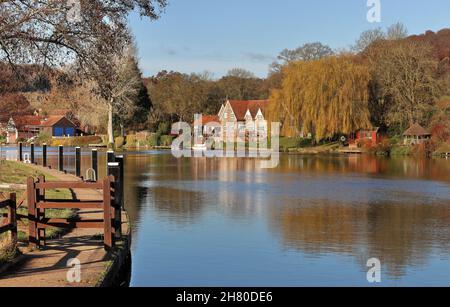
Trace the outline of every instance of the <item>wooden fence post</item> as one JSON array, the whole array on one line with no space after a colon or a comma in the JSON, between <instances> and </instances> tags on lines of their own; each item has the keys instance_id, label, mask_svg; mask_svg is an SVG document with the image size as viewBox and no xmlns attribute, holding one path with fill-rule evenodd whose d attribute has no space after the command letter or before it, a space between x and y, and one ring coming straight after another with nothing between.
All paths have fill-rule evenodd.
<instances>
[{"instance_id":1,"label":"wooden fence post","mask_svg":"<svg viewBox=\"0 0 450 307\"><path fill-rule=\"evenodd\" d=\"M98 151L97 149L93 149L92 152L92 163L91 168L94 170L95 174L95 181L97 181L99 180L98 165Z\"/></svg>"},{"instance_id":2,"label":"wooden fence post","mask_svg":"<svg viewBox=\"0 0 450 307\"><path fill-rule=\"evenodd\" d=\"M58 169L60 172L64 172L64 156L63 158L64 153L64 149L62 145L60 145L58 149Z\"/></svg>"},{"instance_id":3,"label":"wooden fence post","mask_svg":"<svg viewBox=\"0 0 450 307\"><path fill-rule=\"evenodd\" d=\"M30 162L31 164L35 164L35 145L36 144L32 143L30 145Z\"/></svg>"},{"instance_id":4,"label":"wooden fence post","mask_svg":"<svg viewBox=\"0 0 450 307\"><path fill-rule=\"evenodd\" d=\"M120 162L115 162L113 163L108 163L108 171L107 176L111 176L115 179L112 183L112 187L114 192L113 195L114 213L113 211L114 223L114 230L115 238L120 239L122 235L121 228L122 223L121 216L121 183L122 179L120 177Z\"/></svg>"},{"instance_id":5,"label":"wooden fence post","mask_svg":"<svg viewBox=\"0 0 450 307\"><path fill-rule=\"evenodd\" d=\"M23 143L21 142L19 142L18 156L18 160L19 162L23 162Z\"/></svg>"},{"instance_id":6,"label":"wooden fence post","mask_svg":"<svg viewBox=\"0 0 450 307\"><path fill-rule=\"evenodd\" d=\"M46 244L46 229L44 228L37 228L37 239L39 243L38 245L41 246L45 246ZM45 189L41 187L38 191L36 200L37 202L41 201L45 201ZM36 214L38 221L39 222L44 219L45 219L45 209L41 209L37 208L36 210ZM45 176L42 175L38 177L38 183L45 183Z\"/></svg>"},{"instance_id":7,"label":"wooden fence post","mask_svg":"<svg viewBox=\"0 0 450 307\"><path fill-rule=\"evenodd\" d=\"M9 219L8 224L10 225L11 237L11 241L14 245L17 241L17 215L16 217L17 211L16 193L11 193L10 196L10 203L8 209L8 217Z\"/></svg>"},{"instance_id":8,"label":"wooden fence post","mask_svg":"<svg viewBox=\"0 0 450 307\"><path fill-rule=\"evenodd\" d=\"M27 180L27 192L28 208L29 230L29 245L32 247L38 247L37 232L36 234L37 226L37 221L36 202L36 198L35 183L33 178L31 177L30 176Z\"/></svg>"},{"instance_id":9,"label":"wooden fence post","mask_svg":"<svg viewBox=\"0 0 450 307\"><path fill-rule=\"evenodd\" d=\"M116 156L116 160L119 164L120 168L120 177L119 175L120 181L120 207L124 209L124 205L125 197L124 193L125 179L124 169L125 167L125 160L123 155L119 155L121 156Z\"/></svg>"},{"instance_id":10,"label":"wooden fence post","mask_svg":"<svg viewBox=\"0 0 450 307\"><path fill-rule=\"evenodd\" d=\"M76 147L75 152L75 169L76 177L81 177L81 149L80 147Z\"/></svg>"},{"instance_id":11,"label":"wooden fence post","mask_svg":"<svg viewBox=\"0 0 450 307\"><path fill-rule=\"evenodd\" d=\"M103 179L103 195L104 227L104 246L106 250L112 249L113 245L112 226L111 219L112 221L111 214L111 177L108 176Z\"/></svg>"},{"instance_id":12,"label":"wooden fence post","mask_svg":"<svg viewBox=\"0 0 450 307\"><path fill-rule=\"evenodd\" d=\"M43 167L47 167L47 144L44 143L42 147L42 165Z\"/></svg>"}]
</instances>

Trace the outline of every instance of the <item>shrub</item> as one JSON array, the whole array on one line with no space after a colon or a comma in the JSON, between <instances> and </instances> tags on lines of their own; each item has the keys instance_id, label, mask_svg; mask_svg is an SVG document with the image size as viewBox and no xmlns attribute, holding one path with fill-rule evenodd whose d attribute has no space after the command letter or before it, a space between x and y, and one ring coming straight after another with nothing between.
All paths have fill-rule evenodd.
<instances>
[{"instance_id":1,"label":"shrub","mask_svg":"<svg viewBox=\"0 0 450 307\"><path fill-rule=\"evenodd\" d=\"M126 136L126 141L125 143L126 147L136 147L137 140L136 139L136 135L132 134L130 134Z\"/></svg>"},{"instance_id":2,"label":"shrub","mask_svg":"<svg viewBox=\"0 0 450 307\"><path fill-rule=\"evenodd\" d=\"M158 126L157 134L162 135L168 135L171 131L171 124L168 122L161 122Z\"/></svg>"},{"instance_id":3,"label":"shrub","mask_svg":"<svg viewBox=\"0 0 450 307\"><path fill-rule=\"evenodd\" d=\"M155 133L156 134L153 134L147 138L147 144L149 147L153 147L153 148L157 146L158 146L159 142L159 135Z\"/></svg>"},{"instance_id":4,"label":"shrub","mask_svg":"<svg viewBox=\"0 0 450 307\"><path fill-rule=\"evenodd\" d=\"M433 155L440 156L444 154L450 153L450 144L448 143L443 143L434 151Z\"/></svg>"},{"instance_id":5,"label":"shrub","mask_svg":"<svg viewBox=\"0 0 450 307\"><path fill-rule=\"evenodd\" d=\"M280 140L280 149L285 150L290 150L288 149L307 147L312 145L312 139L303 138L297 137L281 137Z\"/></svg>"},{"instance_id":6,"label":"shrub","mask_svg":"<svg viewBox=\"0 0 450 307\"><path fill-rule=\"evenodd\" d=\"M50 143L52 139L51 135L45 133L41 133L36 137L35 142L37 145L41 145L45 143Z\"/></svg>"},{"instance_id":7,"label":"shrub","mask_svg":"<svg viewBox=\"0 0 450 307\"><path fill-rule=\"evenodd\" d=\"M407 156L411 155L411 150L413 149L409 146L393 146L390 152L391 156Z\"/></svg>"},{"instance_id":8,"label":"shrub","mask_svg":"<svg viewBox=\"0 0 450 307\"><path fill-rule=\"evenodd\" d=\"M1 237L0 238L0 265L2 265L11 261L19 254L19 252L17 248L17 244L14 242L9 242L5 239Z\"/></svg>"},{"instance_id":9,"label":"shrub","mask_svg":"<svg viewBox=\"0 0 450 307\"><path fill-rule=\"evenodd\" d=\"M121 136L117 137L115 139L115 147L118 148L122 148L125 144L125 138Z\"/></svg>"},{"instance_id":10,"label":"shrub","mask_svg":"<svg viewBox=\"0 0 450 307\"><path fill-rule=\"evenodd\" d=\"M411 147L411 154L415 156L430 156L433 151L432 149L432 145L430 142L426 142L421 144L419 144Z\"/></svg>"},{"instance_id":11,"label":"shrub","mask_svg":"<svg viewBox=\"0 0 450 307\"><path fill-rule=\"evenodd\" d=\"M60 145L70 147L81 146L88 146L91 144L102 144L102 138L99 136L85 136L81 137L61 138L52 139L48 145L52 147L56 147Z\"/></svg>"},{"instance_id":12,"label":"shrub","mask_svg":"<svg viewBox=\"0 0 450 307\"><path fill-rule=\"evenodd\" d=\"M169 147L171 146L174 139L174 137L169 135L164 135L160 137L160 146Z\"/></svg>"}]
</instances>

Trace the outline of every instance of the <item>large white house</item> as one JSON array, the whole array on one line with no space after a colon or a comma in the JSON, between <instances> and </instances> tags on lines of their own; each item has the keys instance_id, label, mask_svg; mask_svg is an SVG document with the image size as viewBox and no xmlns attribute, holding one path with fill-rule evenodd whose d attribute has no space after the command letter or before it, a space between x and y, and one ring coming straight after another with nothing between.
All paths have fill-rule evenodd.
<instances>
[{"instance_id":1,"label":"large white house","mask_svg":"<svg viewBox=\"0 0 450 307\"><path fill-rule=\"evenodd\" d=\"M231 123L235 130L236 135L240 132L246 131L250 133L251 132L261 135L267 135L268 127L265 117L265 112L269 103L269 100L249 100L245 101L241 100L227 100L222 106L218 115L223 131L226 131L226 127Z\"/></svg>"}]
</instances>

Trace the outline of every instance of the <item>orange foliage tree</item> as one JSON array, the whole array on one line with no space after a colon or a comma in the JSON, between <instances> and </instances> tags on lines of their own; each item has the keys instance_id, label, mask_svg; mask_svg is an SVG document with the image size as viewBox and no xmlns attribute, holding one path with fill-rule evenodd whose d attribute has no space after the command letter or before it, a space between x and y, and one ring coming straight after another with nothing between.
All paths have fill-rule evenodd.
<instances>
[{"instance_id":1,"label":"orange foliage tree","mask_svg":"<svg viewBox=\"0 0 450 307\"><path fill-rule=\"evenodd\" d=\"M270 107L268 113L270 121L280 122L282 126L282 135L287 136L296 136L309 133L313 134L317 141L327 138L331 138L338 134L348 134L358 129L370 127L370 116L368 106L368 94L369 72L368 67L349 56L332 56L313 61L300 61L291 63L283 69L283 83L281 89L272 90Z\"/></svg>"}]
</instances>

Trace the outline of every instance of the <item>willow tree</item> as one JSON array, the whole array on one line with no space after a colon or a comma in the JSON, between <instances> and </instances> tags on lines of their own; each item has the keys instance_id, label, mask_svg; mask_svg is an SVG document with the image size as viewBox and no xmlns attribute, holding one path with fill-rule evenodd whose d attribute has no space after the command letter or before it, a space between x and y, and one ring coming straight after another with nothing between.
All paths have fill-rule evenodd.
<instances>
[{"instance_id":1,"label":"willow tree","mask_svg":"<svg viewBox=\"0 0 450 307\"><path fill-rule=\"evenodd\" d=\"M337 57L333 56L313 61L300 61L291 63L283 69L283 81L282 88L272 91L270 105L268 114L271 121L280 121L282 125L282 134L288 136L297 136L302 133L312 133L317 141L327 138L331 138L338 134L348 134L362 128L370 127L370 116L368 106L368 94L369 72L368 68L349 57Z\"/></svg>"}]
</instances>

